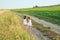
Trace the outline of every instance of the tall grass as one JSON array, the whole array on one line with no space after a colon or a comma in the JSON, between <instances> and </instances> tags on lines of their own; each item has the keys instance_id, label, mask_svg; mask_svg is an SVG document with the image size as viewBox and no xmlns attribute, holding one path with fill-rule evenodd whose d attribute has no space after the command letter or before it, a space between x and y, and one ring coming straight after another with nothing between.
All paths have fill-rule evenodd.
<instances>
[{"instance_id":1,"label":"tall grass","mask_svg":"<svg viewBox=\"0 0 60 40\"><path fill-rule=\"evenodd\" d=\"M34 40L33 37L30 36L22 27L22 25L19 19L21 18L16 14L11 12L6 12L1 14L0 15L0 40Z\"/></svg>"}]
</instances>

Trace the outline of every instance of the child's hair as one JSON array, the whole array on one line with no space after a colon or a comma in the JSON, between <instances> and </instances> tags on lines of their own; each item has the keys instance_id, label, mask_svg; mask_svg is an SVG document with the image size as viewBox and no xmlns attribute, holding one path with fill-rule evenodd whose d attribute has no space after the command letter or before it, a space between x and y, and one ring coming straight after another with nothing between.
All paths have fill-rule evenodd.
<instances>
[{"instance_id":1,"label":"child's hair","mask_svg":"<svg viewBox=\"0 0 60 40\"><path fill-rule=\"evenodd\" d=\"M26 19L26 16L24 16L24 19Z\"/></svg>"},{"instance_id":2,"label":"child's hair","mask_svg":"<svg viewBox=\"0 0 60 40\"><path fill-rule=\"evenodd\" d=\"M30 19L30 17L27 18Z\"/></svg>"}]
</instances>

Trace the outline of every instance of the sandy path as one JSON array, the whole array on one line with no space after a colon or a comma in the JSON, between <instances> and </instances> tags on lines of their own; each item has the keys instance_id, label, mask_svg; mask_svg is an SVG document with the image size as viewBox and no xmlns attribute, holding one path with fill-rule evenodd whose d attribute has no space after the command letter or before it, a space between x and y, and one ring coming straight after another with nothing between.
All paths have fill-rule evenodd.
<instances>
[{"instance_id":1,"label":"sandy path","mask_svg":"<svg viewBox=\"0 0 60 40\"><path fill-rule=\"evenodd\" d=\"M34 36L35 38L35 40L50 40L50 39L44 36L43 35L42 33L35 28L30 29L32 30L28 30L28 32L29 34Z\"/></svg>"},{"instance_id":2,"label":"sandy path","mask_svg":"<svg viewBox=\"0 0 60 40\"><path fill-rule=\"evenodd\" d=\"M53 24L45 21L33 16L27 15L28 16L32 18L32 19L38 23L43 25L45 27L51 27L51 30L57 32L55 33L60 33L60 25ZM25 15L26 15L26 14L25 13Z\"/></svg>"},{"instance_id":3,"label":"sandy path","mask_svg":"<svg viewBox=\"0 0 60 40\"><path fill-rule=\"evenodd\" d=\"M51 40L45 36L43 36L43 34L35 28L30 29L32 30L28 29L27 30L27 31L29 34L34 36L35 38L35 40ZM23 21L21 16L21 23Z\"/></svg>"}]
</instances>

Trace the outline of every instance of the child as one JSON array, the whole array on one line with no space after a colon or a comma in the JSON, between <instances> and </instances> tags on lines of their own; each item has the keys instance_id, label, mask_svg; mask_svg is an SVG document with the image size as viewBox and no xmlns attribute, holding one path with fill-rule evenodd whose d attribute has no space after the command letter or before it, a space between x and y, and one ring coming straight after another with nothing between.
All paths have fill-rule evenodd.
<instances>
[{"instance_id":1,"label":"child","mask_svg":"<svg viewBox=\"0 0 60 40\"><path fill-rule=\"evenodd\" d=\"M27 24L27 20L25 15L24 17L23 23L26 27Z\"/></svg>"},{"instance_id":2,"label":"child","mask_svg":"<svg viewBox=\"0 0 60 40\"><path fill-rule=\"evenodd\" d=\"M30 17L28 17L28 26L32 26L32 23Z\"/></svg>"}]
</instances>

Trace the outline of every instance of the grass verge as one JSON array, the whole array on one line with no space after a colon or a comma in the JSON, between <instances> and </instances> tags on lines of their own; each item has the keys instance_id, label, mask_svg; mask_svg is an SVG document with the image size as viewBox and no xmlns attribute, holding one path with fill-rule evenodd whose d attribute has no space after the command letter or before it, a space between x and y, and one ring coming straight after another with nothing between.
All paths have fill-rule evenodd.
<instances>
[{"instance_id":1,"label":"grass verge","mask_svg":"<svg viewBox=\"0 0 60 40\"><path fill-rule=\"evenodd\" d=\"M0 40L34 40L34 38L29 35L22 27L22 25L20 21L20 15L19 17L16 13L10 12L3 12L5 13L1 13L0 16Z\"/></svg>"}]
</instances>

